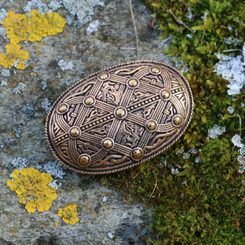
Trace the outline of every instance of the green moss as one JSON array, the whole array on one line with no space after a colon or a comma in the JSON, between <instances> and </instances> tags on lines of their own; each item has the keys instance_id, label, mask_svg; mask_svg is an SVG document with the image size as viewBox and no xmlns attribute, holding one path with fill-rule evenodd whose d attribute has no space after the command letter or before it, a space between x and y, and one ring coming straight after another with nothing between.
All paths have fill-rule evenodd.
<instances>
[{"instance_id":1,"label":"green moss","mask_svg":"<svg viewBox=\"0 0 245 245\"><path fill-rule=\"evenodd\" d=\"M166 186L163 194L162 202L156 210L156 223L155 228L165 242L173 243L178 242L188 244L198 242L202 242L206 244L230 244L232 241L239 245L238 238L243 238L239 230L242 211L241 196L241 183L237 169L236 157L237 153L230 151L231 147L230 141L226 139L216 139L208 142L202 149L201 158L202 162L195 166L191 161L185 163L184 170L170 181L165 184Z\"/></svg>"},{"instance_id":2,"label":"green moss","mask_svg":"<svg viewBox=\"0 0 245 245\"><path fill-rule=\"evenodd\" d=\"M100 178L102 183L112 184L124 192L126 196L131 196L145 202L153 207L156 221L152 226L157 235L156 241L148 243L164 244L245 244L244 221L242 214L244 207L242 200L242 184L243 176L238 173L239 165L237 161L238 153L231 143L231 138L234 134L239 133L239 121L236 116L232 117L227 113L227 106L233 106L242 119L245 119L245 109L239 105L245 100L245 95L241 94L233 98L227 94L227 81L218 76L214 72L214 66L217 62L216 53L232 49L241 49L245 30L244 16L245 10L245 2L237 0L223 0L219 1L211 0L145 0L157 17L162 38L172 35L172 43L163 51L169 56L184 62L188 68L188 72L184 75L190 83L194 94L195 106L193 119L188 129L180 141L164 154L132 170L107 177ZM207 137L208 131L215 123L226 127L226 133L217 139L212 140ZM225 38L230 37L241 39L241 45L234 47L225 43ZM198 149L201 153L191 154L189 159L183 159L183 155L178 152L186 152L192 148ZM175 175L171 174L171 166L180 168L180 173ZM190 8L192 12L192 19L186 17ZM195 164L195 158L199 155L201 161ZM244 135L244 125L243 121L242 130Z\"/></svg>"}]
</instances>

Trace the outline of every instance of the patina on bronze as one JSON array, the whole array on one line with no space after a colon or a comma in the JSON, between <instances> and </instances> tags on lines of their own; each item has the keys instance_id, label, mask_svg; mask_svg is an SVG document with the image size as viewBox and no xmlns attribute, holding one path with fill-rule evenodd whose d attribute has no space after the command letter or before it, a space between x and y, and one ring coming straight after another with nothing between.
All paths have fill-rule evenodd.
<instances>
[{"instance_id":1,"label":"patina on bronze","mask_svg":"<svg viewBox=\"0 0 245 245\"><path fill-rule=\"evenodd\" d=\"M49 144L56 158L73 170L87 174L105 174L128 169L154 157L168 148L178 140L187 127L191 119L193 110L193 99L191 90L185 78L174 68L163 63L151 61L136 61L118 65L88 76L67 89L55 102L47 117L46 124L46 133Z\"/></svg>"}]
</instances>

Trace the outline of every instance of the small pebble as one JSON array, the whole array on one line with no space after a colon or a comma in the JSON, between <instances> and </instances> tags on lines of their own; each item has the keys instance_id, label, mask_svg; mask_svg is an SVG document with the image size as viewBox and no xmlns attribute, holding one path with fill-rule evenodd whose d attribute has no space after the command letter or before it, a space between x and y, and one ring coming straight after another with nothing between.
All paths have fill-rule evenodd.
<instances>
[{"instance_id":1,"label":"small pebble","mask_svg":"<svg viewBox=\"0 0 245 245\"><path fill-rule=\"evenodd\" d=\"M106 201L110 198L107 196L103 196L102 201L104 202L108 202Z\"/></svg>"},{"instance_id":2,"label":"small pebble","mask_svg":"<svg viewBox=\"0 0 245 245\"><path fill-rule=\"evenodd\" d=\"M73 69L73 63L70 61L66 61L62 59L60 60L59 60L58 64L60 68L62 71L71 70Z\"/></svg>"},{"instance_id":3,"label":"small pebble","mask_svg":"<svg viewBox=\"0 0 245 245\"><path fill-rule=\"evenodd\" d=\"M214 139L221 135L225 132L226 132L226 128L224 127L218 126L220 125L215 124L212 129L211 127L208 131L208 136L213 139Z\"/></svg>"},{"instance_id":4,"label":"small pebble","mask_svg":"<svg viewBox=\"0 0 245 245\"><path fill-rule=\"evenodd\" d=\"M230 105L227 109L227 110L230 114L234 113L234 108L231 106Z\"/></svg>"},{"instance_id":5,"label":"small pebble","mask_svg":"<svg viewBox=\"0 0 245 245\"><path fill-rule=\"evenodd\" d=\"M114 237L113 233L112 232L108 232L107 234L108 238L113 239Z\"/></svg>"}]
</instances>

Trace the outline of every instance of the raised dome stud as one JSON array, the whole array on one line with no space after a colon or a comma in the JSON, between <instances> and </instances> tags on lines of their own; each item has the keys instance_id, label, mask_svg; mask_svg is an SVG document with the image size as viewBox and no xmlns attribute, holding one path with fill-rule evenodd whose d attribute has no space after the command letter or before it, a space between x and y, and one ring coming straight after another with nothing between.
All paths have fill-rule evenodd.
<instances>
[{"instance_id":1,"label":"raised dome stud","mask_svg":"<svg viewBox=\"0 0 245 245\"><path fill-rule=\"evenodd\" d=\"M79 166L84 167L88 166L89 165L91 161L91 157L87 154L81 154L78 159L78 162Z\"/></svg>"},{"instance_id":2,"label":"raised dome stud","mask_svg":"<svg viewBox=\"0 0 245 245\"><path fill-rule=\"evenodd\" d=\"M130 78L127 83L129 87L133 88L138 87L139 83L138 79L134 78Z\"/></svg>"},{"instance_id":3,"label":"raised dome stud","mask_svg":"<svg viewBox=\"0 0 245 245\"><path fill-rule=\"evenodd\" d=\"M182 125L183 121L183 117L180 115L179 114L175 115L172 119L172 123L175 125L173 126L180 127Z\"/></svg>"},{"instance_id":4,"label":"raised dome stud","mask_svg":"<svg viewBox=\"0 0 245 245\"><path fill-rule=\"evenodd\" d=\"M63 114L67 112L69 107L68 104L64 103L60 104L57 108L57 111L59 114Z\"/></svg>"},{"instance_id":5,"label":"raised dome stud","mask_svg":"<svg viewBox=\"0 0 245 245\"><path fill-rule=\"evenodd\" d=\"M152 132L156 130L158 125L157 126L157 122L154 120L148 120L146 123L146 127L148 131Z\"/></svg>"},{"instance_id":6,"label":"raised dome stud","mask_svg":"<svg viewBox=\"0 0 245 245\"><path fill-rule=\"evenodd\" d=\"M103 72L98 75L98 79L102 81L108 80L110 76L108 72Z\"/></svg>"},{"instance_id":7,"label":"raised dome stud","mask_svg":"<svg viewBox=\"0 0 245 245\"><path fill-rule=\"evenodd\" d=\"M169 90L167 89L163 89L160 91L160 95L162 99L166 100L170 98L171 94Z\"/></svg>"},{"instance_id":8,"label":"raised dome stud","mask_svg":"<svg viewBox=\"0 0 245 245\"><path fill-rule=\"evenodd\" d=\"M161 73L161 69L157 66L152 66L151 68L150 66L150 71L151 73L157 75L155 74L160 74Z\"/></svg>"},{"instance_id":9,"label":"raised dome stud","mask_svg":"<svg viewBox=\"0 0 245 245\"><path fill-rule=\"evenodd\" d=\"M116 118L121 119L125 118L127 115L127 110L123 107L119 107L115 109L114 114Z\"/></svg>"},{"instance_id":10,"label":"raised dome stud","mask_svg":"<svg viewBox=\"0 0 245 245\"><path fill-rule=\"evenodd\" d=\"M114 144L114 143L113 139L107 138L106 138L102 140L101 144L104 150L111 150L113 148Z\"/></svg>"},{"instance_id":11,"label":"raised dome stud","mask_svg":"<svg viewBox=\"0 0 245 245\"><path fill-rule=\"evenodd\" d=\"M132 159L136 161L138 161L143 158L144 154L143 150L140 148L136 148L132 150L131 155Z\"/></svg>"},{"instance_id":12,"label":"raised dome stud","mask_svg":"<svg viewBox=\"0 0 245 245\"><path fill-rule=\"evenodd\" d=\"M92 96L87 96L86 98L85 96L83 103L87 106L92 106L95 102L95 98Z\"/></svg>"},{"instance_id":13,"label":"raised dome stud","mask_svg":"<svg viewBox=\"0 0 245 245\"><path fill-rule=\"evenodd\" d=\"M76 139L74 138L78 138L81 134L81 132L80 128L79 128L75 126L74 126L70 128L69 133L70 137Z\"/></svg>"}]
</instances>

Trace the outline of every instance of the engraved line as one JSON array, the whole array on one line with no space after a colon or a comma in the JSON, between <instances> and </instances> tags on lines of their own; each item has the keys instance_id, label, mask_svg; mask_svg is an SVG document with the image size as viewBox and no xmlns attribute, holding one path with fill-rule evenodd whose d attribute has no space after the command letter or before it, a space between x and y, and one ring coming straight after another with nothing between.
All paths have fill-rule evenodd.
<instances>
[{"instance_id":1,"label":"engraved line","mask_svg":"<svg viewBox=\"0 0 245 245\"><path fill-rule=\"evenodd\" d=\"M100 109L104 110L108 112L113 113L113 112L116 107L112 105L108 104L105 102L98 100L96 100L95 104L95 108L96 107Z\"/></svg>"},{"instance_id":2,"label":"engraved line","mask_svg":"<svg viewBox=\"0 0 245 245\"><path fill-rule=\"evenodd\" d=\"M101 146L101 142L103 138L98 136L95 136L86 132L83 132L82 137L81 135L80 140L85 141L96 144L97 145Z\"/></svg>"},{"instance_id":3,"label":"engraved line","mask_svg":"<svg viewBox=\"0 0 245 245\"><path fill-rule=\"evenodd\" d=\"M66 137L66 135L69 135L66 133L64 133L60 135L55 138L52 139L55 141L57 141L59 138Z\"/></svg>"},{"instance_id":4,"label":"engraved line","mask_svg":"<svg viewBox=\"0 0 245 245\"><path fill-rule=\"evenodd\" d=\"M81 106L77 104L73 113L76 113L78 116L79 109L80 107ZM77 117L72 117L70 121L70 123L72 126Z\"/></svg>"},{"instance_id":5,"label":"engraved line","mask_svg":"<svg viewBox=\"0 0 245 245\"><path fill-rule=\"evenodd\" d=\"M172 102L176 109L179 114L184 117L185 113L183 106L183 105L175 96L171 96L170 101Z\"/></svg>"},{"instance_id":6,"label":"engraved line","mask_svg":"<svg viewBox=\"0 0 245 245\"><path fill-rule=\"evenodd\" d=\"M123 125L121 125L121 126L118 131L117 130L116 136L114 140L116 142L120 142L120 139L122 135L123 131ZM124 122L125 124L125 121Z\"/></svg>"},{"instance_id":7,"label":"engraved line","mask_svg":"<svg viewBox=\"0 0 245 245\"><path fill-rule=\"evenodd\" d=\"M134 73L138 71L143 69L144 68L149 67L147 66L139 66L141 67L137 67L135 68L134 67L126 68L115 71L115 74L121 73L123 74L118 74L124 76L133 74ZM131 70L129 69L132 68L133 68L135 69Z\"/></svg>"},{"instance_id":8,"label":"engraved line","mask_svg":"<svg viewBox=\"0 0 245 245\"><path fill-rule=\"evenodd\" d=\"M155 86L145 82L144 83L141 79L140 84L140 88L145 90L148 91L158 94L161 88Z\"/></svg>"},{"instance_id":9,"label":"engraved line","mask_svg":"<svg viewBox=\"0 0 245 245\"><path fill-rule=\"evenodd\" d=\"M159 121L159 116L160 118L161 114L164 110L167 104L165 101L160 100L156 107L156 108L151 118L157 120L155 121ZM142 136L139 143L139 147L143 148L143 147L147 145L150 138L152 134L151 132L145 131Z\"/></svg>"},{"instance_id":10,"label":"engraved line","mask_svg":"<svg viewBox=\"0 0 245 245\"><path fill-rule=\"evenodd\" d=\"M97 80L99 81L96 81L94 85L91 89L89 95L95 95L93 96L97 95L97 94L99 91L103 83L104 82Z\"/></svg>"},{"instance_id":11,"label":"engraved line","mask_svg":"<svg viewBox=\"0 0 245 245\"><path fill-rule=\"evenodd\" d=\"M120 104L121 106L126 98L127 100L128 93L130 88L127 86L126 85L125 90L122 95L120 99L119 105Z\"/></svg>"},{"instance_id":12,"label":"engraved line","mask_svg":"<svg viewBox=\"0 0 245 245\"><path fill-rule=\"evenodd\" d=\"M171 103L167 103L166 107L165 107L163 116L161 120L163 123L163 125L165 121L167 116L168 116L168 114L164 112L168 111L172 104ZM159 120L160 120L160 119L159 118Z\"/></svg>"},{"instance_id":13,"label":"engraved line","mask_svg":"<svg viewBox=\"0 0 245 245\"><path fill-rule=\"evenodd\" d=\"M173 130L174 129L176 128L171 124L173 123L168 123L166 124L159 124L157 130L157 132L168 132Z\"/></svg>"},{"instance_id":14,"label":"engraved line","mask_svg":"<svg viewBox=\"0 0 245 245\"><path fill-rule=\"evenodd\" d=\"M114 119L108 132L108 137L112 138L114 139L116 135L116 133L120 127L122 122L123 121L115 118Z\"/></svg>"},{"instance_id":15,"label":"engraved line","mask_svg":"<svg viewBox=\"0 0 245 245\"><path fill-rule=\"evenodd\" d=\"M134 77L138 78L139 79L140 79L144 76L149 73L149 67L147 67L145 68L141 70L140 70L134 74Z\"/></svg>"},{"instance_id":16,"label":"engraved line","mask_svg":"<svg viewBox=\"0 0 245 245\"><path fill-rule=\"evenodd\" d=\"M70 154L71 157L74 162L77 162L79 155L77 151L77 147L76 140L70 139L68 142L68 147Z\"/></svg>"},{"instance_id":17,"label":"engraved line","mask_svg":"<svg viewBox=\"0 0 245 245\"><path fill-rule=\"evenodd\" d=\"M109 80L111 81L120 83L125 85L128 79L127 77L123 77L115 74L110 74L110 76Z\"/></svg>"},{"instance_id":18,"label":"engraved line","mask_svg":"<svg viewBox=\"0 0 245 245\"><path fill-rule=\"evenodd\" d=\"M98 170L98 167L96 166L100 166L99 169L99 171L108 171L109 168L109 172L108 172L106 173L110 173L110 171L113 171L113 169L117 169L123 167L124 167L126 168L125 169L129 168L127 166L125 167L125 163L127 161L125 161L119 164L112 163L104 165L98 165L100 164L93 165L87 169L91 170L89 169L96 171L94 170Z\"/></svg>"},{"instance_id":19,"label":"engraved line","mask_svg":"<svg viewBox=\"0 0 245 245\"><path fill-rule=\"evenodd\" d=\"M57 150L57 154L61 157L61 159L69 165L73 165L71 166L76 167L78 166L70 161L70 153L68 147L66 147L67 151L67 152L69 155L69 156L66 157L63 152L61 148L62 147L55 149Z\"/></svg>"},{"instance_id":20,"label":"engraved line","mask_svg":"<svg viewBox=\"0 0 245 245\"><path fill-rule=\"evenodd\" d=\"M180 86L172 88L169 90L173 93L171 94L176 94L172 91L177 90L181 90L178 92L185 92L183 86Z\"/></svg>"},{"instance_id":21,"label":"engraved line","mask_svg":"<svg viewBox=\"0 0 245 245\"><path fill-rule=\"evenodd\" d=\"M101 149L93 155L91 157L91 162L94 163L95 163L103 158L107 153L105 150Z\"/></svg>"},{"instance_id":22,"label":"engraved line","mask_svg":"<svg viewBox=\"0 0 245 245\"><path fill-rule=\"evenodd\" d=\"M142 136L138 145L140 147L143 149L145 145L147 145L150 138L152 134L151 132L145 131Z\"/></svg>"},{"instance_id":23,"label":"engraved line","mask_svg":"<svg viewBox=\"0 0 245 245\"><path fill-rule=\"evenodd\" d=\"M140 86L141 90L155 92L153 93L158 93L159 91L159 86L158 88L155 86L150 84L149 81L144 81L145 78L142 77L144 76L148 73L148 68L143 69L146 70L147 70L147 72L143 74L140 73L144 70L142 70L135 74L135 77L139 79L141 79L140 82ZM121 77L117 75L113 74L111 74L110 80L116 82L123 83L121 84L126 84L127 78Z\"/></svg>"},{"instance_id":24,"label":"engraved line","mask_svg":"<svg viewBox=\"0 0 245 245\"><path fill-rule=\"evenodd\" d=\"M113 120L113 118L109 118L111 119L106 119L102 121L104 122L99 122L98 119L96 119L83 125L81 128L82 132L83 131L89 130L96 127L101 124L105 124ZM90 125L94 123L95 123L97 124L94 125ZM106 115L105 118L107 117ZM88 126L87 128L85 127Z\"/></svg>"},{"instance_id":25,"label":"engraved line","mask_svg":"<svg viewBox=\"0 0 245 245\"><path fill-rule=\"evenodd\" d=\"M169 101L161 101L161 106L159 106L159 111L158 115L156 115L155 119L156 121L160 121L161 118L163 114L168 114L168 111L166 111L167 106L169 103Z\"/></svg>"},{"instance_id":26,"label":"engraved line","mask_svg":"<svg viewBox=\"0 0 245 245\"><path fill-rule=\"evenodd\" d=\"M55 146L58 146L63 143L67 141L68 139L69 138L65 138L62 140L54 143Z\"/></svg>"},{"instance_id":27,"label":"engraved line","mask_svg":"<svg viewBox=\"0 0 245 245\"><path fill-rule=\"evenodd\" d=\"M159 96L160 95L156 95L152 96L138 102L136 102L132 104L128 107L128 111L133 111L137 110L143 106L144 107L145 105L140 106L142 105L141 104L145 102L145 104L146 102L148 106L149 105L156 102L156 100ZM152 102L148 102L148 100L153 100ZM137 108L133 108L133 107L137 106Z\"/></svg>"},{"instance_id":28,"label":"engraved line","mask_svg":"<svg viewBox=\"0 0 245 245\"><path fill-rule=\"evenodd\" d=\"M169 90L171 87L171 80L172 80L170 75L169 72L166 71L162 69L162 70L161 74L160 74L162 78L164 83L164 87L168 88Z\"/></svg>"},{"instance_id":29,"label":"engraved line","mask_svg":"<svg viewBox=\"0 0 245 245\"><path fill-rule=\"evenodd\" d=\"M128 120L141 126L145 126L145 124L147 120L141 117L131 113L128 113L127 120Z\"/></svg>"},{"instance_id":30,"label":"engraved line","mask_svg":"<svg viewBox=\"0 0 245 245\"><path fill-rule=\"evenodd\" d=\"M56 113L55 116L55 121L58 125L64 132L68 132L68 131L70 128L70 126L64 121L63 116L64 115L60 115Z\"/></svg>"},{"instance_id":31,"label":"engraved line","mask_svg":"<svg viewBox=\"0 0 245 245\"><path fill-rule=\"evenodd\" d=\"M157 87L162 89L163 87L163 86L162 82L159 82L158 79L156 83L153 84L155 85L151 84L152 80L146 77L142 77L141 80L141 82L145 82L143 84L147 83L148 84L152 86L156 86L155 89Z\"/></svg>"},{"instance_id":32,"label":"engraved line","mask_svg":"<svg viewBox=\"0 0 245 245\"><path fill-rule=\"evenodd\" d=\"M166 105L167 105L166 101L160 100L159 101L154 112L153 111L152 119L156 119L154 120L159 121L159 118L165 109Z\"/></svg>"},{"instance_id":33,"label":"engraved line","mask_svg":"<svg viewBox=\"0 0 245 245\"><path fill-rule=\"evenodd\" d=\"M124 155L130 156L131 149L123 145L116 143L114 145L113 151L114 150Z\"/></svg>"},{"instance_id":34,"label":"engraved line","mask_svg":"<svg viewBox=\"0 0 245 245\"><path fill-rule=\"evenodd\" d=\"M65 96L67 96L64 100L63 102L65 102L71 98L73 98L75 96L83 95L90 90L90 85L92 85L91 88L96 82L96 80L89 80L91 81L86 81L86 83L79 84L78 83L76 87L69 91L69 93ZM80 90L83 89L82 91ZM79 92L74 92L77 91ZM85 86L85 90L84 88Z\"/></svg>"},{"instance_id":35,"label":"engraved line","mask_svg":"<svg viewBox=\"0 0 245 245\"><path fill-rule=\"evenodd\" d=\"M72 104L79 104L83 102L84 96L75 96L77 97L73 97L68 100L64 101L65 102L71 105Z\"/></svg>"},{"instance_id":36,"label":"engraved line","mask_svg":"<svg viewBox=\"0 0 245 245\"><path fill-rule=\"evenodd\" d=\"M186 94L186 92L184 91L179 91L171 94L173 94L173 95Z\"/></svg>"},{"instance_id":37,"label":"engraved line","mask_svg":"<svg viewBox=\"0 0 245 245\"><path fill-rule=\"evenodd\" d=\"M142 83L142 79L141 79L139 87L140 87L140 91L148 93L146 92L154 92L158 94L158 93L160 89L161 88L153 87L154 86L152 85L146 84L146 86L143 85L146 83ZM152 86L152 87L149 88L149 86Z\"/></svg>"},{"instance_id":38,"label":"engraved line","mask_svg":"<svg viewBox=\"0 0 245 245\"><path fill-rule=\"evenodd\" d=\"M128 104L133 94L133 90L134 91L132 88L128 88L127 86L125 93L126 94L122 99L122 101L120 105L126 107Z\"/></svg>"},{"instance_id":39,"label":"engraved line","mask_svg":"<svg viewBox=\"0 0 245 245\"><path fill-rule=\"evenodd\" d=\"M75 120L74 125L78 126L80 127L87 116L90 108L85 108L83 104L80 109L84 113L80 113L76 119L76 122ZM95 96L99 91L103 83L104 82L99 81L94 84L94 85L91 89L89 95L93 95Z\"/></svg>"},{"instance_id":40,"label":"engraved line","mask_svg":"<svg viewBox=\"0 0 245 245\"><path fill-rule=\"evenodd\" d=\"M86 107L82 104L80 108L80 112L81 111L84 113L79 113L79 114L74 123L74 126L78 126L80 127L87 116L89 112L90 108L88 107Z\"/></svg>"}]
</instances>

